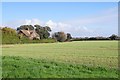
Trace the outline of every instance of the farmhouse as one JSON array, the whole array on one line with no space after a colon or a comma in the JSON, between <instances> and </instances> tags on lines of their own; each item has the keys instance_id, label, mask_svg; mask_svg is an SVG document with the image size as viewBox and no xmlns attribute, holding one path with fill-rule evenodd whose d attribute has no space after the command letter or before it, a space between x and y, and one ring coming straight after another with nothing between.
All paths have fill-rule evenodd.
<instances>
[{"instance_id":1,"label":"farmhouse","mask_svg":"<svg viewBox=\"0 0 120 80\"><path fill-rule=\"evenodd\" d=\"M31 40L36 39L40 39L39 33L38 35L35 30L21 30L17 33L19 34L19 38L21 38L25 36L26 37L30 39Z\"/></svg>"}]
</instances>

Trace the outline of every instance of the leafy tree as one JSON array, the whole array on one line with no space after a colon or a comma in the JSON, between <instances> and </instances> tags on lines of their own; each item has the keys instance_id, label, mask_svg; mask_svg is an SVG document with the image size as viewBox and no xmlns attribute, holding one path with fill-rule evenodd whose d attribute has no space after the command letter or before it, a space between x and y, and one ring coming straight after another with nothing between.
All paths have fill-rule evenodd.
<instances>
[{"instance_id":1,"label":"leafy tree","mask_svg":"<svg viewBox=\"0 0 120 80\"><path fill-rule=\"evenodd\" d=\"M56 41L62 42L66 41L67 37L67 35L63 32L57 32L53 34L52 37L52 38L56 39Z\"/></svg>"},{"instance_id":2,"label":"leafy tree","mask_svg":"<svg viewBox=\"0 0 120 80\"><path fill-rule=\"evenodd\" d=\"M37 29L35 29L38 34L39 34L41 40L42 39L47 39L50 35L49 31L50 32L51 32L51 28L48 26L43 27L39 25L35 25L33 26Z\"/></svg>"},{"instance_id":3,"label":"leafy tree","mask_svg":"<svg viewBox=\"0 0 120 80\"><path fill-rule=\"evenodd\" d=\"M38 25L34 25L35 29L35 30L39 35L41 40L42 38L43 40L43 30L42 26Z\"/></svg>"},{"instance_id":4,"label":"leafy tree","mask_svg":"<svg viewBox=\"0 0 120 80\"><path fill-rule=\"evenodd\" d=\"M117 35L113 34L109 37L111 40L115 40L119 37Z\"/></svg>"},{"instance_id":5,"label":"leafy tree","mask_svg":"<svg viewBox=\"0 0 120 80\"><path fill-rule=\"evenodd\" d=\"M73 38L72 37L70 33L67 33L67 40L65 41L71 41L69 40Z\"/></svg>"},{"instance_id":6,"label":"leafy tree","mask_svg":"<svg viewBox=\"0 0 120 80\"><path fill-rule=\"evenodd\" d=\"M34 30L34 27L31 25L22 25L16 29L18 30L16 31L23 30L29 30L27 29L31 30Z\"/></svg>"},{"instance_id":7,"label":"leafy tree","mask_svg":"<svg viewBox=\"0 0 120 80\"><path fill-rule=\"evenodd\" d=\"M47 39L50 35L49 31L50 33L52 31L50 27L48 26L46 26L42 28L44 29L43 35L44 39Z\"/></svg>"}]
</instances>

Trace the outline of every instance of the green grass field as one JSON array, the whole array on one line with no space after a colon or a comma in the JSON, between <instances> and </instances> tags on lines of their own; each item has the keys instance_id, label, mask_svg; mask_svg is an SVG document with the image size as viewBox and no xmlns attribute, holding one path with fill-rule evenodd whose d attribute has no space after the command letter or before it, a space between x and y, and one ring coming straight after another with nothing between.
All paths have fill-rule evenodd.
<instances>
[{"instance_id":1,"label":"green grass field","mask_svg":"<svg viewBox=\"0 0 120 80\"><path fill-rule=\"evenodd\" d=\"M24 77L25 78L117 78L118 76L118 42L116 41L79 41L77 42L73 42L55 43L51 43L31 44L25 44L7 45L3 45L2 48L3 58L2 56L3 63L2 68L3 66L3 74L2 74L4 78Z\"/></svg>"}]
</instances>

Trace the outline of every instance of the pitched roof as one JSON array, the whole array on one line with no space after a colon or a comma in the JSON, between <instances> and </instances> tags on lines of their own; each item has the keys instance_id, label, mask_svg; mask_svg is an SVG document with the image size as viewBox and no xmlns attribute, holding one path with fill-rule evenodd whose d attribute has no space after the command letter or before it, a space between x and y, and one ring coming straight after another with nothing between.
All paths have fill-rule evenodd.
<instances>
[{"instance_id":1,"label":"pitched roof","mask_svg":"<svg viewBox=\"0 0 120 80\"><path fill-rule=\"evenodd\" d=\"M20 30L22 33L28 37L30 37L32 35L36 35L36 37L40 37L39 36L35 31L36 30Z\"/></svg>"},{"instance_id":2,"label":"pitched roof","mask_svg":"<svg viewBox=\"0 0 120 80\"><path fill-rule=\"evenodd\" d=\"M27 30L20 30L20 32L21 32L27 36L28 38L30 36L30 32Z\"/></svg>"}]
</instances>

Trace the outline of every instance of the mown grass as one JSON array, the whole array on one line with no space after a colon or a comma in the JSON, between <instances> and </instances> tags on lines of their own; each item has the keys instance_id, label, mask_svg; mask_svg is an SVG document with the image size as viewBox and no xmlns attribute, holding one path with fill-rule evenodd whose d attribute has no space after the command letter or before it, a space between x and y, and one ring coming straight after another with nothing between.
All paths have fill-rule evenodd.
<instances>
[{"instance_id":1,"label":"mown grass","mask_svg":"<svg viewBox=\"0 0 120 80\"><path fill-rule=\"evenodd\" d=\"M3 45L2 48L3 56L5 56L3 59L3 61L5 65L3 65L3 76L5 77L9 77L8 75L12 75L10 77L15 77L14 73L18 74L16 73L22 74L18 76L20 77L39 77L81 77L81 78L88 77L117 77L118 61L118 42L116 41L81 41L77 42L73 42L57 43L51 43L33 44L25 44L7 45ZM52 68L45 68L45 71L43 67L38 67L44 65L45 63L42 63L43 59L49 66L53 67L54 65L52 63L58 64L60 69ZM26 76L23 75L25 70L20 71L18 68L14 69L14 66L11 65L16 65L25 66L26 72ZM90 73L87 73L87 68L88 68L92 69ZM21 59L17 62L17 60L13 58L16 57ZM70 65L74 66L75 67L71 69ZM70 66L70 70L66 69ZM10 69L12 72L10 73L9 74ZM6 57L6 56L12 56L10 57ZM32 72L29 71L32 69ZM77 68L77 66L79 67L81 68ZM102 71L101 69L103 69L103 73ZM15 71L17 71L18 72L13 72ZM43 71L43 72L40 71L44 70ZM7 68L8 65L8 70ZM23 68L22 66L21 69ZM84 70L86 71L81 71ZM39 60L39 64L38 62ZM30 68L29 66L30 64Z\"/></svg>"},{"instance_id":2,"label":"mown grass","mask_svg":"<svg viewBox=\"0 0 120 80\"><path fill-rule=\"evenodd\" d=\"M3 56L3 66L2 64L3 68L3 78L24 78L22 77L27 78L97 78L95 77L100 78L116 78L118 77L118 73L116 69L108 69L101 67L92 67L84 66L76 64L66 64L55 62L53 62L45 60L34 59L30 58L14 57Z\"/></svg>"}]
</instances>

